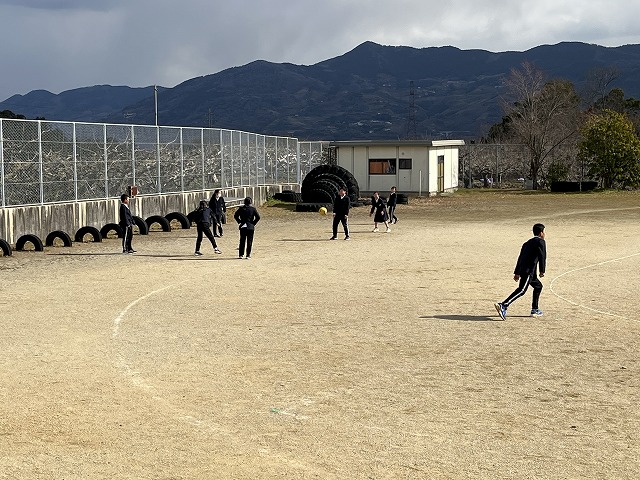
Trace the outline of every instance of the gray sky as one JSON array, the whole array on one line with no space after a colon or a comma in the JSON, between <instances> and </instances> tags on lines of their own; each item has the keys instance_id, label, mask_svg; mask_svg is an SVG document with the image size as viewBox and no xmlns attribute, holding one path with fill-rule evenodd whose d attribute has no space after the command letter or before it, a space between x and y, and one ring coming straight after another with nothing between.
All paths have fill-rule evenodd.
<instances>
[{"instance_id":1,"label":"gray sky","mask_svg":"<svg viewBox=\"0 0 640 480\"><path fill-rule=\"evenodd\" d=\"M483 49L495 52L511 50L523 51L541 44L553 44L563 41L579 41L609 46L640 43L640 29L636 26L640 13L640 1L602 0L448 0L224 0L0 0L0 102L14 94L25 94L34 89L44 89L56 93L74 88L103 84L138 87L156 84L170 87L196 76L214 73L258 59L307 65L344 54L366 40L386 45L403 45L417 48L450 45L464 49Z\"/></svg>"}]
</instances>

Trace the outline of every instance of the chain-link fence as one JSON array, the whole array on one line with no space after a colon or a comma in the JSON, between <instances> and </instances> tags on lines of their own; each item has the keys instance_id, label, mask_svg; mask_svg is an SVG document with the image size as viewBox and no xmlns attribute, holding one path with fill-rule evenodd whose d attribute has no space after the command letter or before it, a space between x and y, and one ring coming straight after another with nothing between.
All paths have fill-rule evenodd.
<instances>
[{"instance_id":1,"label":"chain-link fence","mask_svg":"<svg viewBox=\"0 0 640 480\"><path fill-rule=\"evenodd\" d=\"M323 142L299 142L296 138L268 136L238 131L209 128L168 127L0 119L0 206L13 206L110 198L117 197L131 185L135 185L142 194L173 193L236 187L278 184L300 184L307 172L324 161L325 151Z\"/></svg>"},{"instance_id":2,"label":"chain-link fence","mask_svg":"<svg viewBox=\"0 0 640 480\"><path fill-rule=\"evenodd\" d=\"M459 169L460 187L471 188L477 187L492 188L498 187L502 188L509 187L527 187L530 183L530 174L529 155L525 145L503 144L468 144L460 147L459 154Z\"/></svg>"}]
</instances>

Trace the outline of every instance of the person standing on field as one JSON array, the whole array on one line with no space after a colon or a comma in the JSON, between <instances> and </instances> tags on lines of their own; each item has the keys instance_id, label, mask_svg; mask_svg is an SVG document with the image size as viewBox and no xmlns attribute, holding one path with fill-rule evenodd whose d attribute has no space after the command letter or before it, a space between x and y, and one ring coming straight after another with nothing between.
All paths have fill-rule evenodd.
<instances>
[{"instance_id":1,"label":"person standing on field","mask_svg":"<svg viewBox=\"0 0 640 480\"><path fill-rule=\"evenodd\" d=\"M134 219L129 208L129 195L124 192L121 196L121 202L119 210L119 223L122 228L124 233L123 235L122 242L123 254L132 254L136 252L132 247L132 243Z\"/></svg>"},{"instance_id":2,"label":"person standing on field","mask_svg":"<svg viewBox=\"0 0 640 480\"><path fill-rule=\"evenodd\" d=\"M240 233L239 249L239 258L243 258L245 254L245 243L246 245L246 259L250 259L251 255L255 227L260 220L260 216L256 208L252 206L252 201L251 197L246 197L244 200L244 205L238 208L234 214L234 218L238 224Z\"/></svg>"},{"instance_id":3,"label":"person standing on field","mask_svg":"<svg viewBox=\"0 0 640 480\"><path fill-rule=\"evenodd\" d=\"M202 256L200 249L203 238L203 233L210 241L216 254L222 254L217 245L215 239L210 229L212 218L212 212L207 204L206 200L201 200L198 208L196 211L196 216L197 236L194 256Z\"/></svg>"},{"instance_id":4,"label":"person standing on field","mask_svg":"<svg viewBox=\"0 0 640 480\"><path fill-rule=\"evenodd\" d=\"M395 210L397 203L397 195L396 188L394 185L391 189L387 202L389 221L391 223L397 223L398 219L395 215Z\"/></svg>"},{"instance_id":5,"label":"person standing on field","mask_svg":"<svg viewBox=\"0 0 640 480\"><path fill-rule=\"evenodd\" d=\"M533 227L533 237L523 244L514 271L514 281L519 282L519 286L502 302L496 303L494 305L501 319L505 320L508 307L513 302L525 294L530 284L533 289L533 295L531 313L531 317L539 317L544 314L539 308L539 299L543 286L538 277L537 273L539 269L539 276L544 278L546 266L546 257L545 226L540 223L536 223Z\"/></svg>"},{"instance_id":6,"label":"person standing on field","mask_svg":"<svg viewBox=\"0 0 640 480\"><path fill-rule=\"evenodd\" d=\"M337 240L338 225L342 223L345 235L345 240L350 240L348 222L348 218L351 205L349 196L347 194L346 189L341 187L339 190L339 194L334 201L333 212L333 226L332 224L333 234L330 240Z\"/></svg>"},{"instance_id":7,"label":"person standing on field","mask_svg":"<svg viewBox=\"0 0 640 480\"><path fill-rule=\"evenodd\" d=\"M388 224L388 218L386 205L384 200L380 197L377 191L373 195L372 200L372 204L369 216L372 216L375 212L374 221L374 227L373 232L378 232L378 223L384 223L386 229L386 233L390 233L391 231Z\"/></svg>"},{"instance_id":8,"label":"person standing on field","mask_svg":"<svg viewBox=\"0 0 640 480\"><path fill-rule=\"evenodd\" d=\"M220 189L216 189L209 203L210 209L211 207L213 213L214 227L213 232L215 237L223 237L223 230L222 226L226 221L226 205Z\"/></svg>"}]
</instances>

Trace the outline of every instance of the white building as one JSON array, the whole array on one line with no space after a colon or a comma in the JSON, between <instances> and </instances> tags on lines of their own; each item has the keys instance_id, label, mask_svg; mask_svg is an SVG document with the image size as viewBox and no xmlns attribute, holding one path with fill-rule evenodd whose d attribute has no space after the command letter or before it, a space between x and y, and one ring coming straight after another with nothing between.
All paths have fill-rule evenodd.
<instances>
[{"instance_id":1,"label":"white building","mask_svg":"<svg viewBox=\"0 0 640 480\"><path fill-rule=\"evenodd\" d=\"M335 141L328 146L335 149L335 158L338 165L347 169L354 175L362 192L387 191L395 185L402 194L408 192L429 195L454 191L458 188L458 169L459 147L465 144L463 140L401 140L397 141Z\"/></svg>"}]
</instances>

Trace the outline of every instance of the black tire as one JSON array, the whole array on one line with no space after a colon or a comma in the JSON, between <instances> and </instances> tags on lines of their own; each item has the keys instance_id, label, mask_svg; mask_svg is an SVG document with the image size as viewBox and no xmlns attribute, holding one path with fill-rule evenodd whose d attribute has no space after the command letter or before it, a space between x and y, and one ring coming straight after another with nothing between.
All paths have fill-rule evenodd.
<instances>
[{"instance_id":1,"label":"black tire","mask_svg":"<svg viewBox=\"0 0 640 480\"><path fill-rule=\"evenodd\" d=\"M194 211L188 213L187 217L189 221L191 224L196 223L198 213L195 209Z\"/></svg>"},{"instance_id":2,"label":"black tire","mask_svg":"<svg viewBox=\"0 0 640 480\"><path fill-rule=\"evenodd\" d=\"M138 234L141 235L148 235L149 231L148 225L147 224L141 217L137 216L133 216L134 224L134 230L136 226L138 229Z\"/></svg>"},{"instance_id":3,"label":"black tire","mask_svg":"<svg viewBox=\"0 0 640 480\"><path fill-rule=\"evenodd\" d=\"M5 256L11 256L12 254L12 249L10 245L6 240L0 239L0 249L2 252L4 257Z\"/></svg>"},{"instance_id":4,"label":"black tire","mask_svg":"<svg viewBox=\"0 0 640 480\"><path fill-rule=\"evenodd\" d=\"M159 224L163 232L171 232L171 227L169 222L164 216L158 215L153 215L148 217L145 222L149 228L150 231L153 224Z\"/></svg>"},{"instance_id":5,"label":"black tire","mask_svg":"<svg viewBox=\"0 0 640 480\"><path fill-rule=\"evenodd\" d=\"M325 207L330 212L333 205L325 203L313 203L315 202L307 203L306 202L296 204L296 212L318 212L321 207Z\"/></svg>"},{"instance_id":6,"label":"black tire","mask_svg":"<svg viewBox=\"0 0 640 480\"><path fill-rule=\"evenodd\" d=\"M403 193L397 193L396 197L398 201L407 200L408 200L408 195Z\"/></svg>"},{"instance_id":7,"label":"black tire","mask_svg":"<svg viewBox=\"0 0 640 480\"><path fill-rule=\"evenodd\" d=\"M124 236L124 231L122 227L118 224L114 223L109 223L102 227L103 228L99 231L103 239L107 238L109 234L113 231L117 234L117 238L123 238Z\"/></svg>"},{"instance_id":8,"label":"black tire","mask_svg":"<svg viewBox=\"0 0 640 480\"><path fill-rule=\"evenodd\" d=\"M330 193L324 190L320 189L310 189L303 197L304 203L332 203L333 201L332 197Z\"/></svg>"},{"instance_id":9,"label":"black tire","mask_svg":"<svg viewBox=\"0 0 640 480\"><path fill-rule=\"evenodd\" d=\"M191 229L191 223L187 216L179 212L172 212L164 216L170 224L173 220L179 222L182 229Z\"/></svg>"},{"instance_id":10,"label":"black tire","mask_svg":"<svg viewBox=\"0 0 640 480\"><path fill-rule=\"evenodd\" d=\"M75 242L84 242L85 235L91 235L93 239L93 242L98 243L102 242L102 236L99 230L92 226L84 226L77 231L75 235Z\"/></svg>"},{"instance_id":11,"label":"black tire","mask_svg":"<svg viewBox=\"0 0 640 480\"><path fill-rule=\"evenodd\" d=\"M314 188L319 188L324 190L330 193L333 198L332 203L339 194L339 185L333 181L326 179L318 179L314 184Z\"/></svg>"},{"instance_id":12,"label":"black tire","mask_svg":"<svg viewBox=\"0 0 640 480\"><path fill-rule=\"evenodd\" d=\"M16 251L23 251L26 243L32 243L35 251L44 251L44 246L42 241L37 235L27 234L22 236L17 240L15 248Z\"/></svg>"},{"instance_id":13,"label":"black tire","mask_svg":"<svg viewBox=\"0 0 640 480\"><path fill-rule=\"evenodd\" d=\"M70 236L66 232L62 231L53 231L46 236L45 243L46 247L52 247L56 238L62 240L64 247L72 247L72 240Z\"/></svg>"}]
</instances>

